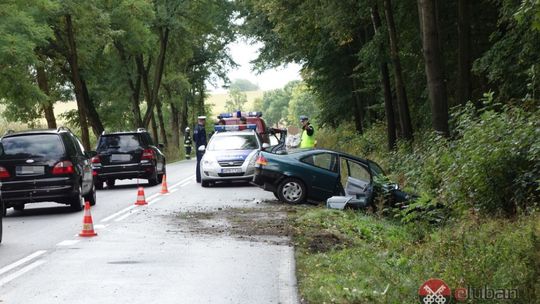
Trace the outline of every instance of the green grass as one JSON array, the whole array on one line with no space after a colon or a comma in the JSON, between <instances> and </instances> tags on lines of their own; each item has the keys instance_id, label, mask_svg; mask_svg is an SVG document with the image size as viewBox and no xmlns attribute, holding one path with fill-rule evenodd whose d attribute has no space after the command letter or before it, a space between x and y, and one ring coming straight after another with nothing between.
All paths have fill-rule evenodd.
<instances>
[{"instance_id":1,"label":"green grass","mask_svg":"<svg viewBox=\"0 0 540 304\"><path fill-rule=\"evenodd\" d=\"M503 219L481 220L473 216L463 221L436 228L403 225L386 219L351 211L345 212L320 208L312 209L300 208L289 217L293 227L297 264L297 274L301 298L308 303L419 303L417 292L423 282L434 277L442 279L452 288L469 286L480 288L487 285L493 288L518 288L519 299L503 303L537 303L540 296L540 225L540 217L536 215L526 216L514 221ZM478 301L473 303L498 303L493 301ZM380 294L388 287L386 294Z\"/></svg>"}]
</instances>

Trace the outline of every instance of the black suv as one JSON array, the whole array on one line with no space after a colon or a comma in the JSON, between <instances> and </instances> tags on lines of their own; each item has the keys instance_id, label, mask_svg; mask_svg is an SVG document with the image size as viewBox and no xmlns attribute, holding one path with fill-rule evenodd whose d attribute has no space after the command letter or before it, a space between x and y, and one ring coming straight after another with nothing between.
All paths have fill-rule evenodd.
<instances>
[{"instance_id":1,"label":"black suv","mask_svg":"<svg viewBox=\"0 0 540 304\"><path fill-rule=\"evenodd\" d=\"M96 151L97 155L93 157L91 161L95 180L95 185L97 189L103 189L103 182L106 182L108 187L113 187L116 179L126 179L139 178L148 179L150 185L155 185L162 182L162 178L166 173L166 164L165 157L159 149L164 147L160 143L156 148L150 135L145 129L140 128L136 131L126 132L103 133L98 140Z\"/></svg>"},{"instance_id":2,"label":"black suv","mask_svg":"<svg viewBox=\"0 0 540 304\"><path fill-rule=\"evenodd\" d=\"M96 203L96 196L90 162L91 153L85 152L83 147L78 138L67 128L61 127L56 130L36 130L20 132L10 132L0 139L0 182L4 216L7 208L11 207L19 211L24 209L25 204L50 201L70 205L73 210L79 211L83 209L84 201L89 201L92 206Z\"/></svg>"}]
</instances>

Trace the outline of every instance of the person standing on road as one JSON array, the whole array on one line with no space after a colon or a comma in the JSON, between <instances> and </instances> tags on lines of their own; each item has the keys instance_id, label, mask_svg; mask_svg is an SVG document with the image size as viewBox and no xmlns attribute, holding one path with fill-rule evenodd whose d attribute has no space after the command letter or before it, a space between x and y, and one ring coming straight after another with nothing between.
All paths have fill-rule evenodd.
<instances>
[{"instance_id":1,"label":"person standing on road","mask_svg":"<svg viewBox=\"0 0 540 304\"><path fill-rule=\"evenodd\" d=\"M192 141L190 133L190 128L188 127L185 128L184 137L184 144L186 159L190 159L191 155L192 143Z\"/></svg>"},{"instance_id":2,"label":"person standing on road","mask_svg":"<svg viewBox=\"0 0 540 304\"><path fill-rule=\"evenodd\" d=\"M197 163L196 164L196 179L197 183L201 183L200 166L200 162L205 151L199 151L199 146L207 146L207 139L205 127L206 116L198 116L198 123L194 130L193 134L193 138L195 142Z\"/></svg>"},{"instance_id":3,"label":"person standing on road","mask_svg":"<svg viewBox=\"0 0 540 304\"><path fill-rule=\"evenodd\" d=\"M315 138L315 132L313 126L309 123L309 119L307 116L303 115L299 117L302 125L302 133L301 137L300 148L314 148L316 143Z\"/></svg>"}]
</instances>

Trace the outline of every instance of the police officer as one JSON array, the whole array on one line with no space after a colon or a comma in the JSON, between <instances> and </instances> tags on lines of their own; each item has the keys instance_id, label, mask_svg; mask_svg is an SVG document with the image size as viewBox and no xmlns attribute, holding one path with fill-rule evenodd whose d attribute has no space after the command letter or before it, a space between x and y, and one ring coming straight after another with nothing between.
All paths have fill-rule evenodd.
<instances>
[{"instance_id":1,"label":"police officer","mask_svg":"<svg viewBox=\"0 0 540 304\"><path fill-rule=\"evenodd\" d=\"M315 146L315 142L314 129L309 122L309 118L307 116L303 115L299 117L302 125L302 133L301 137L300 148L314 148Z\"/></svg>"},{"instance_id":2,"label":"police officer","mask_svg":"<svg viewBox=\"0 0 540 304\"><path fill-rule=\"evenodd\" d=\"M205 147L207 144L207 139L205 127L206 116L198 116L198 123L194 130L193 135L193 140L195 141L196 155L197 160L196 167L196 179L197 183L201 182L200 166L200 162L202 158L204 153L203 151L199 151L199 147L204 145Z\"/></svg>"},{"instance_id":3,"label":"police officer","mask_svg":"<svg viewBox=\"0 0 540 304\"><path fill-rule=\"evenodd\" d=\"M186 159L190 159L191 155L192 145L192 141L190 133L190 128L188 127L185 128L184 137L184 144Z\"/></svg>"}]
</instances>

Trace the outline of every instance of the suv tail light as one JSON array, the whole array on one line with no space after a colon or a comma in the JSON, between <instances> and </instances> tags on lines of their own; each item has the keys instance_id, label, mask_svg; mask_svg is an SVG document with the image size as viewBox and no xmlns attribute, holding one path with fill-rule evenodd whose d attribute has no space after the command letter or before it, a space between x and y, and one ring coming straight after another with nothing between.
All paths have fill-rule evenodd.
<instances>
[{"instance_id":1,"label":"suv tail light","mask_svg":"<svg viewBox=\"0 0 540 304\"><path fill-rule=\"evenodd\" d=\"M0 179L6 179L10 177L9 171L5 168L1 166L0 167Z\"/></svg>"},{"instance_id":2,"label":"suv tail light","mask_svg":"<svg viewBox=\"0 0 540 304\"><path fill-rule=\"evenodd\" d=\"M156 158L154 150L150 149L144 149L142 155L141 160L154 160Z\"/></svg>"},{"instance_id":3,"label":"suv tail light","mask_svg":"<svg viewBox=\"0 0 540 304\"><path fill-rule=\"evenodd\" d=\"M268 161L264 156L260 155L257 158L256 163L257 165L266 166L268 163Z\"/></svg>"},{"instance_id":4,"label":"suv tail light","mask_svg":"<svg viewBox=\"0 0 540 304\"><path fill-rule=\"evenodd\" d=\"M57 175L67 174L71 174L75 172L73 164L71 161L63 161L59 162L53 167L52 174Z\"/></svg>"}]
</instances>

